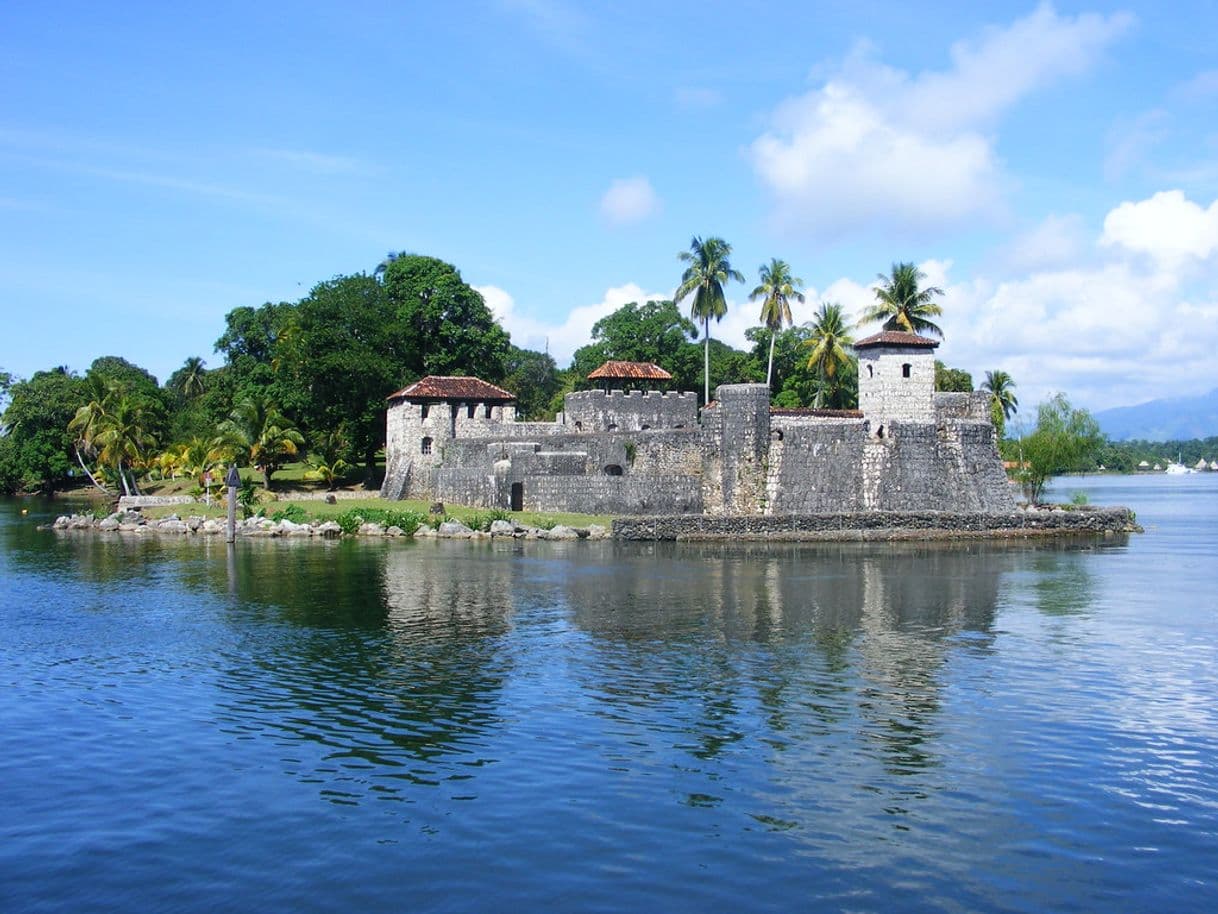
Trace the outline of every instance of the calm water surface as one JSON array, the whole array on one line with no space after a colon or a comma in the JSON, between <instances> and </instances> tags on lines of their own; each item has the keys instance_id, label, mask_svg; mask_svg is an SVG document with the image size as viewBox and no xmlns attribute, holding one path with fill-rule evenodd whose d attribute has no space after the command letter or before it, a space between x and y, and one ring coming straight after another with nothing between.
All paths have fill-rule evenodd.
<instances>
[{"instance_id":1,"label":"calm water surface","mask_svg":"<svg viewBox=\"0 0 1218 914\"><path fill-rule=\"evenodd\" d=\"M1214 911L1218 896L1218 474L1204 476L1065 480L1055 494L1133 506L1148 533L1127 539L1039 546L745 548L562 543L242 542L230 554L223 543L37 532L63 505L0 502L0 911L31 911Z\"/></svg>"}]
</instances>

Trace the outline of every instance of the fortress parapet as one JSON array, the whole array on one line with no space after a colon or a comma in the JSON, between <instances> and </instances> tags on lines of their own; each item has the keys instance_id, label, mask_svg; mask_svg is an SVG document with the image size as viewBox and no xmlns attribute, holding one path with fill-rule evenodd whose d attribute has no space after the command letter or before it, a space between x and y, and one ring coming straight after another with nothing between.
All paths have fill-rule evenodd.
<instances>
[{"instance_id":1,"label":"fortress parapet","mask_svg":"<svg viewBox=\"0 0 1218 914\"><path fill-rule=\"evenodd\" d=\"M696 393L690 392L590 390L567 394L564 405L564 419L568 432L634 432L652 429L694 429L697 425L698 402Z\"/></svg>"}]
</instances>

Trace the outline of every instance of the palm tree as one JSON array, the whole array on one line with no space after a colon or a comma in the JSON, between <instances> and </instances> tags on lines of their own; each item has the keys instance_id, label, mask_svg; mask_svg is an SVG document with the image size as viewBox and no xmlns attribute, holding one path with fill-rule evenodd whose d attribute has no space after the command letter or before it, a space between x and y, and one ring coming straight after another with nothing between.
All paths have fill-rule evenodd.
<instances>
[{"instance_id":1,"label":"palm tree","mask_svg":"<svg viewBox=\"0 0 1218 914\"><path fill-rule=\"evenodd\" d=\"M98 488L107 491L86 465L81 455L81 449L95 457L100 465L114 469L125 495L140 494L133 469L143 462L145 454L155 445L155 438L148 429L154 405L145 398L128 392L124 386L114 381L104 382L94 378L91 400L77 410L67 428L77 433L77 458L86 473Z\"/></svg>"},{"instance_id":2,"label":"palm tree","mask_svg":"<svg viewBox=\"0 0 1218 914\"><path fill-rule=\"evenodd\" d=\"M920 284L927 276L912 263L897 263L892 265L890 275L876 274L880 285L874 290L877 301L862 317L863 322L884 321L884 330L895 330L943 337L942 330L928 318L942 315L942 309L933 299L944 294L942 289L931 286L920 289Z\"/></svg>"},{"instance_id":3,"label":"palm tree","mask_svg":"<svg viewBox=\"0 0 1218 914\"><path fill-rule=\"evenodd\" d=\"M694 295L690 313L692 318L702 321L704 328L704 362L705 402L709 402L709 321L713 316L717 322L726 314L727 307L723 287L729 280L744 282L744 276L730 266L731 245L715 236L703 240L694 235L689 250L678 253L678 259L691 265L683 273L680 285L674 293L673 302L678 304L690 294Z\"/></svg>"},{"instance_id":4,"label":"palm tree","mask_svg":"<svg viewBox=\"0 0 1218 914\"><path fill-rule=\"evenodd\" d=\"M841 304L823 302L813 321L810 338L803 344L811 349L808 360L808 367L816 374L818 382L815 407L823 407L826 401L839 406L841 370L850 364L853 340L851 334L852 326L846 322Z\"/></svg>"},{"instance_id":5,"label":"palm tree","mask_svg":"<svg viewBox=\"0 0 1218 914\"><path fill-rule=\"evenodd\" d=\"M247 396L236 403L228 419L221 423L220 430L223 439L246 453L252 466L262 469L267 490L271 489L273 472L281 468L287 457L295 456L304 441L302 434L265 394Z\"/></svg>"},{"instance_id":6,"label":"palm tree","mask_svg":"<svg viewBox=\"0 0 1218 914\"><path fill-rule=\"evenodd\" d=\"M790 299L805 302L805 295L799 290L804 284L802 279L792 276L789 265L784 261L772 258L770 265L761 265L759 273L760 283L750 295L750 300L763 299L760 320L771 332L771 339L767 371L767 386L771 386L774 348L776 334L783 326L792 324Z\"/></svg>"},{"instance_id":7,"label":"palm tree","mask_svg":"<svg viewBox=\"0 0 1218 914\"><path fill-rule=\"evenodd\" d=\"M206 363L201 357L188 357L181 368L174 375L171 381L176 389L184 399L190 400L202 394L206 388Z\"/></svg>"},{"instance_id":8,"label":"palm tree","mask_svg":"<svg viewBox=\"0 0 1218 914\"><path fill-rule=\"evenodd\" d=\"M1004 431L1005 421L1009 420L1018 410L1018 400L1014 393L1015 383L1007 372L1000 370L986 371L986 379L981 386L982 390L990 392L991 398L991 413L1000 439Z\"/></svg>"}]
</instances>

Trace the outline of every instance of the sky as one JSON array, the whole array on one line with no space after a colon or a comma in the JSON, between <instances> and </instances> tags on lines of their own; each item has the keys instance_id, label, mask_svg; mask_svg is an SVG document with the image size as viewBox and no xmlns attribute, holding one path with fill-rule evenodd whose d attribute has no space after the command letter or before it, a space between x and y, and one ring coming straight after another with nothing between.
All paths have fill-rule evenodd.
<instances>
[{"instance_id":1,"label":"sky","mask_svg":"<svg viewBox=\"0 0 1218 914\"><path fill-rule=\"evenodd\" d=\"M300 298L330 276L373 270L389 250L447 259L480 291L520 347L547 349L564 367L595 321L628 301L672 297L691 236L722 236L747 283L728 286L729 313L711 334L741 348L760 308L748 299L761 264L784 258L807 287L795 322L810 320L821 301L839 302L855 316L872 300L875 275L912 260L944 291L940 359L982 380L987 369L1009 371L1025 406L1058 391L1093 410L1218 388L1218 0L1170 3L896 3L892 1L584 4L560 0L476 0L448 3L127 3L2 4L0 24L0 368L22 377L63 363L81 372L99 355L122 355L164 379L190 355L223 364L213 348L231 308Z\"/></svg>"}]
</instances>

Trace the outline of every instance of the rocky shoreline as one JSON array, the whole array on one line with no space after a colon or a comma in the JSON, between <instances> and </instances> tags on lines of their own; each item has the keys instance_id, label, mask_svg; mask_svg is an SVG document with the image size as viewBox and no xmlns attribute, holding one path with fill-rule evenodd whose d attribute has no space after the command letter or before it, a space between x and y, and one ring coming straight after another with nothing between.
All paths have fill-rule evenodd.
<instances>
[{"instance_id":1,"label":"rocky shoreline","mask_svg":"<svg viewBox=\"0 0 1218 914\"><path fill-rule=\"evenodd\" d=\"M345 536L381 538L490 540L506 538L534 540L714 541L758 542L897 541L973 539L1010 539L1071 536L1108 536L1143 532L1129 508L1026 508L1003 514L939 512L883 512L829 513L813 515L715 517L683 515L617 518L610 529L596 524L586 528L557 525L550 528L533 527L506 520L493 520L488 530L474 530L459 521L447 520L435 526L425 523L412 532L396 526L367 522L347 531L335 520L316 520L305 523L254 516L237 522L236 533L239 538L293 538L335 539ZM216 537L225 534L225 520L173 514L161 519L146 519L139 510L126 510L100 518L90 514L62 515L46 528L58 531L85 531L114 534Z\"/></svg>"},{"instance_id":2,"label":"rocky shoreline","mask_svg":"<svg viewBox=\"0 0 1218 914\"><path fill-rule=\"evenodd\" d=\"M434 527L423 523L413 532L377 523L364 523L350 536L425 539L477 539L510 538L532 540L595 540L609 538L609 529L595 524L587 528L558 525L551 528L533 527L497 519L491 523L489 531L473 530L459 521L446 521ZM86 531L117 534L215 537L225 535L226 520L196 516L181 517L175 513L160 519L145 518L138 509L113 513L100 519L90 514L62 515L45 528L60 531ZM240 538L298 538L337 539L345 535L342 527L334 520L299 523L287 519L275 520L263 517L252 517L236 522L236 535Z\"/></svg>"}]
</instances>

